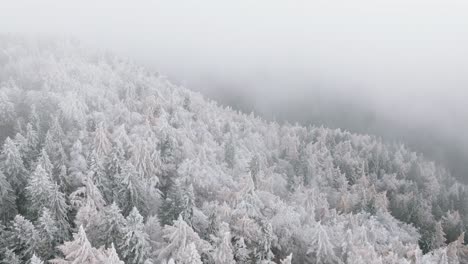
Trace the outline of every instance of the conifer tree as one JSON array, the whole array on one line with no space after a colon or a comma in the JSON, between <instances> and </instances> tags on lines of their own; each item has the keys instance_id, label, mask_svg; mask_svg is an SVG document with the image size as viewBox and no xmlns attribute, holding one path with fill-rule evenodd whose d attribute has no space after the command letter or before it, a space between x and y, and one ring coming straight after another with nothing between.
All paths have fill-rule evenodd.
<instances>
[{"instance_id":1,"label":"conifer tree","mask_svg":"<svg viewBox=\"0 0 468 264\"><path fill-rule=\"evenodd\" d=\"M141 264L145 262L148 259L150 246L148 242L148 235L145 233L144 228L143 218L138 211L138 209L134 207L126 219L127 224L123 230L124 234L123 241L120 247L123 257L126 263Z\"/></svg>"},{"instance_id":2,"label":"conifer tree","mask_svg":"<svg viewBox=\"0 0 468 264\"><path fill-rule=\"evenodd\" d=\"M247 261L249 257L249 253L250 253L246 245L243 237L240 237L240 238L236 240L234 254L236 262L242 264L247 263Z\"/></svg>"},{"instance_id":3,"label":"conifer tree","mask_svg":"<svg viewBox=\"0 0 468 264\"><path fill-rule=\"evenodd\" d=\"M83 148L82 144L80 140L76 140L71 149L70 154L69 176L67 181L69 185L73 188L80 186L83 182L87 174L88 165L83 152Z\"/></svg>"},{"instance_id":4,"label":"conifer tree","mask_svg":"<svg viewBox=\"0 0 468 264\"><path fill-rule=\"evenodd\" d=\"M186 264L201 264L203 263L199 254L194 243L192 241L190 244L189 243L183 252L181 252L179 259L181 260L177 263ZM221 264L221 262L217 262L215 263L220 263Z\"/></svg>"},{"instance_id":5,"label":"conifer tree","mask_svg":"<svg viewBox=\"0 0 468 264\"><path fill-rule=\"evenodd\" d=\"M62 171L62 167L66 165L67 161L67 156L64 149L63 145L64 135L59 121L57 117L53 118L51 126L47 132L45 138L44 147L48 155L53 166L53 175L57 182L61 182L59 177Z\"/></svg>"},{"instance_id":6,"label":"conifer tree","mask_svg":"<svg viewBox=\"0 0 468 264\"><path fill-rule=\"evenodd\" d=\"M231 135L231 139L226 143L225 147L224 158L225 156L225 161L227 164L228 168L233 168L235 164L236 156L236 152L233 140Z\"/></svg>"},{"instance_id":7,"label":"conifer tree","mask_svg":"<svg viewBox=\"0 0 468 264\"><path fill-rule=\"evenodd\" d=\"M34 226L31 222L20 215L17 215L12 222L8 234L8 247L14 251L22 260L27 260L31 257L34 252L38 250L39 242L39 238L38 233Z\"/></svg>"},{"instance_id":8,"label":"conifer tree","mask_svg":"<svg viewBox=\"0 0 468 264\"><path fill-rule=\"evenodd\" d=\"M97 154L97 152L93 150L89 156L87 161L89 173L91 173L93 180L107 202L112 202L114 197L113 196L113 190L112 190L114 186L112 181L106 173L103 158Z\"/></svg>"},{"instance_id":9,"label":"conifer tree","mask_svg":"<svg viewBox=\"0 0 468 264\"><path fill-rule=\"evenodd\" d=\"M30 204L30 210L33 217L35 220L40 212L43 207L49 207L50 200L49 199L53 189L53 184L50 175L44 170L39 163L34 171L31 176L26 187L27 196Z\"/></svg>"},{"instance_id":10,"label":"conifer tree","mask_svg":"<svg viewBox=\"0 0 468 264\"><path fill-rule=\"evenodd\" d=\"M51 191L49 197L49 204L47 207L50 211L51 214L57 223L58 230L58 234L59 241L63 241L69 238L70 234L70 228L69 219L68 215L70 207L66 201L65 194L60 191L58 184L54 183Z\"/></svg>"},{"instance_id":11,"label":"conifer tree","mask_svg":"<svg viewBox=\"0 0 468 264\"><path fill-rule=\"evenodd\" d=\"M337 263L339 258L335 255L334 246L332 243L324 226L319 222L314 228L313 233L311 237L311 243L309 247L308 254L311 253L315 256L315 263L319 264L320 263Z\"/></svg>"},{"instance_id":12,"label":"conifer tree","mask_svg":"<svg viewBox=\"0 0 468 264\"><path fill-rule=\"evenodd\" d=\"M105 264L126 264L122 261L121 261L116 251L113 243L112 243L110 248L108 249L107 250L106 255L107 253L107 257L104 263Z\"/></svg>"},{"instance_id":13,"label":"conifer tree","mask_svg":"<svg viewBox=\"0 0 468 264\"><path fill-rule=\"evenodd\" d=\"M54 255L55 251L55 246L56 248L58 242L61 242L60 237L59 230L57 226L57 223L47 208L43 208L42 213L37 222L36 226L40 243L40 249L38 253L46 259L50 259Z\"/></svg>"},{"instance_id":14,"label":"conifer tree","mask_svg":"<svg viewBox=\"0 0 468 264\"><path fill-rule=\"evenodd\" d=\"M193 188L190 184L186 183L185 189L181 185L177 179L167 193L165 198L163 201L158 214L162 225L169 225L180 216L184 219L185 222L191 224L193 213L194 199Z\"/></svg>"},{"instance_id":15,"label":"conifer tree","mask_svg":"<svg viewBox=\"0 0 468 264\"><path fill-rule=\"evenodd\" d=\"M67 241L62 245L58 247L64 256L63 258L59 258L49 261L50 263L63 264L99 264L104 262L105 258L102 252L93 247L88 240L84 229L81 225L77 233L73 234L73 241Z\"/></svg>"},{"instance_id":16,"label":"conifer tree","mask_svg":"<svg viewBox=\"0 0 468 264\"><path fill-rule=\"evenodd\" d=\"M14 137L13 141L19 152L23 160L23 164L27 167L27 154L28 150L27 143L27 139L20 133L16 133L15 137Z\"/></svg>"},{"instance_id":17,"label":"conifer tree","mask_svg":"<svg viewBox=\"0 0 468 264\"><path fill-rule=\"evenodd\" d=\"M156 182L160 181L157 176L159 174L156 165L158 159L152 156L150 150L152 146L151 141L148 141L140 139L133 145L132 152L131 160L138 174L142 178L147 178L145 179L153 178L157 178Z\"/></svg>"},{"instance_id":18,"label":"conifer tree","mask_svg":"<svg viewBox=\"0 0 468 264\"><path fill-rule=\"evenodd\" d=\"M3 264L21 264L22 262L19 256L11 249L6 249L2 259L0 259L0 263Z\"/></svg>"},{"instance_id":19,"label":"conifer tree","mask_svg":"<svg viewBox=\"0 0 468 264\"><path fill-rule=\"evenodd\" d=\"M94 150L98 156L103 157L105 157L110 151L112 146L109 137L107 130L103 122L101 122L97 127L95 132L94 139Z\"/></svg>"},{"instance_id":20,"label":"conifer tree","mask_svg":"<svg viewBox=\"0 0 468 264\"><path fill-rule=\"evenodd\" d=\"M183 255L183 253L186 249L187 245L193 242L195 245L199 253L207 253L212 247L205 241L200 238L196 232L180 217L179 217L172 226L166 225L163 230L163 237L166 241L166 245L158 252L158 256L157 261L163 262L172 259L177 262L178 261L183 261L179 258Z\"/></svg>"},{"instance_id":21,"label":"conifer tree","mask_svg":"<svg viewBox=\"0 0 468 264\"><path fill-rule=\"evenodd\" d=\"M254 157L250 160L249 164L249 168L253 183L254 183L255 187L257 187L258 181L258 175L260 171L260 162L259 157L258 155L254 155Z\"/></svg>"},{"instance_id":22,"label":"conifer tree","mask_svg":"<svg viewBox=\"0 0 468 264\"><path fill-rule=\"evenodd\" d=\"M29 263L30 264L44 264L44 262L34 254L33 255L30 260Z\"/></svg>"},{"instance_id":23,"label":"conifer tree","mask_svg":"<svg viewBox=\"0 0 468 264\"><path fill-rule=\"evenodd\" d=\"M285 258L286 259L281 260L280 264L292 264L292 252L290 255Z\"/></svg>"},{"instance_id":24,"label":"conifer tree","mask_svg":"<svg viewBox=\"0 0 468 264\"><path fill-rule=\"evenodd\" d=\"M42 149L41 154L38 160L38 164L50 175L52 175L53 171L53 166L45 149Z\"/></svg>"},{"instance_id":25,"label":"conifer tree","mask_svg":"<svg viewBox=\"0 0 468 264\"><path fill-rule=\"evenodd\" d=\"M0 222L2 221L5 223L11 220L15 216L17 212L16 201L16 196L14 191L9 182L7 181L5 176L1 170L0 171Z\"/></svg>"},{"instance_id":26,"label":"conifer tree","mask_svg":"<svg viewBox=\"0 0 468 264\"><path fill-rule=\"evenodd\" d=\"M30 170L32 164L37 158L39 154L39 137L38 133L33 127L31 123L28 123L26 127L26 139L25 154L24 159L27 166Z\"/></svg>"},{"instance_id":27,"label":"conifer tree","mask_svg":"<svg viewBox=\"0 0 468 264\"><path fill-rule=\"evenodd\" d=\"M128 215L133 208L136 207L143 211L143 214L146 210L146 207L144 193L144 186L142 186L143 181L139 177L134 166L129 161L125 162L119 175L117 175L117 187L118 203L124 215Z\"/></svg>"},{"instance_id":28,"label":"conifer tree","mask_svg":"<svg viewBox=\"0 0 468 264\"><path fill-rule=\"evenodd\" d=\"M1 158L1 162L5 176L6 176L7 180L16 191L18 193L22 193L22 189L26 182L26 174L27 172L24 166L22 158L18 149L14 142L8 137L5 141L3 147Z\"/></svg>"},{"instance_id":29,"label":"conifer tree","mask_svg":"<svg viewBox=\"0 0 468 264\"><path fill-rule=\"evenodd\" d=\"M219 232L218 237L212 239L215 241L216 245L213 254L213 258L215 262L215 263L224 264L231 264L235 263L234 258L231 242L231 237L228 224L226 223L222 223Z\"/></svg>"},{"instance_id":30,"label":"conifer tree","mask_svg":"<svg viewBox=\"0 0 468 264\"><path fill-rule=\"evenodd\" d=\"M101 241L100 245L101 244L108 247L112 244L119 245L122 243L124 234L124 229L126 225L126 221L121 212L121 211L116 203L113 203L103 208L102 214L101 221L99 225L99 241Z\"/></svg>"}]
</instances>

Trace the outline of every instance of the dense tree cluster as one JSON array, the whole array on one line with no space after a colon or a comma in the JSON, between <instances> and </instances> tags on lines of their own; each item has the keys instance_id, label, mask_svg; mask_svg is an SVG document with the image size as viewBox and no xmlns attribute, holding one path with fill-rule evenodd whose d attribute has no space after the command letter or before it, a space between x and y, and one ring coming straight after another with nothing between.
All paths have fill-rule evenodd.
<instances>
[{"instance_id":1,"label":"dense tree cluster","mask_svg":"<svg viewBox=\"0 0 468 264\"><path fill-rule=\"evenodd\" d=\"M270 122L220 106L198 94L172 84L163 77L112 55L91 52L69 41L26 40L2 36L0 45L0 263L130 263L134 264L255 263L430 263L451 264L468 262L464 233L468 225L468 190L441 167L397 143L385 143L373 136L353 134L345 131Z\"/></svg>"}]
</instances>

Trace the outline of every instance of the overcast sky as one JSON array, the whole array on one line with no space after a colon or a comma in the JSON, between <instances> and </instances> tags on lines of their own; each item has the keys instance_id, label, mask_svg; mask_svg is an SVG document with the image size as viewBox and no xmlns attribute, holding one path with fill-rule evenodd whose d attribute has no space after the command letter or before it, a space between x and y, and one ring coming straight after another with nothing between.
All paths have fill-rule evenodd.
<instances>
[{"instance_id":1,"label":"overcast sky","mask_svg":"<svg viewBox=\"0 0 468 264\"><path fill-rule=\"evenodd\" d=\"M80 1L48 0L42 1L0 0L0 32L13 33L27 33L70 36L99 47L112 50L157 70L189 88L198 90L227 104L233 104L248 110L252 109L268 118L327 124L355 131L373 133L403 141L441 160L449 160L448 166L457 167L459 171L468 172L468 140L464 135L468 125L468 2L451 0L418 0L276 1L272 0L240 1L209 0L205 1Z\"/></svg>"}]
</instances>

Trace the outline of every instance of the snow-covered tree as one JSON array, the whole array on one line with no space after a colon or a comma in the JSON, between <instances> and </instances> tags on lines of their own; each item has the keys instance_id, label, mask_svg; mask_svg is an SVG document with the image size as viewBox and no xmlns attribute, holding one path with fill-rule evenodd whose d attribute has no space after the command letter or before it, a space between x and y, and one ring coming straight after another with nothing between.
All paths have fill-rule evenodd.
<instances>
[{"instance_id":1,"label":"snow-covered tree","mask_svg":"<svg viewBox=\"0 0 468 264\"><path fill-rule=\"evenodd\" d=\"M219 232L218 237L214 237L213 240L215 241L216 245L213 252L213 258L215 262L215 263L226 264L231 264L235 263L234 258L234 256L231 243L231 235L227 223L222 223Z\"/></svg>"},{"instance_id":2,"label":"snow-covered tree","mask_svg":"<svg viewBox=\"0 0 468 264\"><path fill-rule=\"evenodd\" d=\"M53 184L50 176L47 171L43 169L39 163L34 171L31 176L26 187L27 195L29 201L31 205L30 207L33 217L36 218L43 207L49 207L50 201L50 197L52 193L53 189Z\"/></svg>"},{"instance_id":3,"label":"snow-covered tree","mask_svg":"<svg viewBox=\"0 0 468 264\"><path fill-rule=\"evenodd\" d=\"M27 172L25 166L24 168L23 160L18 149L13 140L7 138L4 143L3 148L1 155L1 162L4 173L8 181L11 185L17 192L21 192L23 187L26 182L26 174Z\"/></svg>"},{"instance_id":4,"label":"snow-covered tree","mask_svg":"<svg viewBox=\"0 0 468 264\"><path fill-rule=\"evenodd\" d=\"M124 233L124 228L126 225L126 221L121 212L121 211L116 203L112 203L104 208L99 216L100 216L100 221L95 231L96 235L96 240L99 241L99 245L104 245L108 248L111 244L120 245L123 239Z\"/></svg>"},{"instance_id":5,"label":"snow-covered tree","mask_svg":"<svg viewBox=\"0 0 468 264\"><path fill-rule=\"evenodd\" d=\"M193 188L191 184L186 182L181 183L177 179L169 189L163 201L158 214L162 225L169 225L180 216L184 219L185 222L191 224L193 214L194 198Z\"/></svg>"},{"instance_id":6,"label":"snow-covered tree","mask_svg":"<svg viewBox=\"0 0 468 264\"><path fill-rule=\"evenodd\" d=\"M112 243L110 248L106 251L107 256L105 261L104 264L124 264L124 262L120 260L120 259L116 251L113 243Z\"/></svg>"},{"instance_id":7,"label":"snow-covered tree","mask_svg":"<svg viewBox=\"0 0 468 264\"><path fill-rule=\"evenodd\" d=\"M86 176L87 172L87 163L83 151L83 147L81 142L82 141L78 140L74 143L70 153L69 175L67 181L70 186L75 187L80 186Z\"/></svg>"},{"instance_id":8,"label":"snow-covered tree","mask_svg":"<svg viewBox=\"0 0 468 264\"><path fill-rule=\"evenodd\" d=\"M284 259L280 261L282 262L279 263L284 264L292 264L292 253Z\"/></svg>"},{"instance_id":9,"label":"snow-covered tree","mask_svg":"<svg viewBox=\"0 0 468 264\"><path fill-rule=\"evenodd\" d=\"M335 252L335 248L327 231L326 226L318 222L313 228L310 239L312 240L309 246L308 253L309 254L313 255L315 263L339 263L339 260Z\"/></svg>"},{"instance_id":10,"label":"snow-covered tree","mask_svg":"<svg viewBox=\"0 0 468 264\"><path fill-rule=\"evenodd\" d=\"M111 144L107 130L103 122L101 122L97 127L94 136L94 142L93 140L94 146L94 150L98 156L104 156L108 154L111 150L112 145Z\"/></svg>"},{"instance_id":11,"label":"snow-covered tree","mask_svg":"<svg viewBox=\"0 0 468 264\"><path fill-rule=\"evenodd\" d=\"M181 252L180 259L177 263L186 264L201 264L203 263L199 254L194 243L192 241L191 243L187 245L187 246L183 252Z\"/></svg>"},{"instance_id":12,"label":"snow-covered tree","mask_svg":"<svg viewBox=\"0 0 468 264\"><path fill-rule=\"evenodd\" d=\"M1 170L0 171L0 220L6 223L10 220L15 216L17 212L16 201L16 196L14 191L9 182L7 181L5 176Z\"/></svg>"},{"instance_id":13,"label":"snow-covered tree","mask_svg":"<svg viewBox=\"0 0 468 264\"><path fill-rule=\"evenodd\" d=\"M38 132L34 129L32 124L28 123L26 127L26 139L25 152L24 159L26 163L28 168L30 168L32 164L36 159L39 154L39 137Z\"/></svg>"},{"instance_id":14,"label":"snow-covered tree","mask_svg":"<svg viewBox=\"0 0 468 264\"><path fill-rule=\"evenodd\" d=\"M206 253L211 248L208 243L200 238L196 232L194 232L192 228L180 217L174 222L173 226L166 225L163 230L163 237L167 243L159 252L157 260L162 262L163 261L168 261L172 258L175 262L179 261L183 261L182 257L187 247L190 243L194 243L199 254Z\"/></svg>"},{"instance_id":15,"label":"snow-covered tree","mask_svg":"<svg viewBox=\"0 0 468 264\"><path fill-rule=\"evenodd\" d=\"M39 236L37 231L32 223L21 215L17 215L12 222L8 234L7 233L8 248L12 249L20 258L27 261L38 248L39 244Z\"/></svg>"},{"instance_id":16,"label":"snow-covered tree","mask_svg":"<svg viewBox=\"0 0 468 264\"><path fill-rule=\"evenodd\" d=\"M120 246L121 251L124 259L127 263L140 264L144 263L148 259L150 246L148 242L148 236L145 232L144 227L143 218L138 211L138 210L135 206L125 220L127 223L123 230L124 235L122 244Z\"/></svg>"},{"instance_id":17,"label":"snow-covered tree","mask_svg":"<svg viewBox=\"0 0 468 264\"><path fill-rule=\"evenodd\" d=\"M235 248L234 253L235 259L237 263L247 263L247 261L249 257L249 253L250 253L246 245L243 237L240 237L240 238L236 240L234 250Z\"/></svg>"},{"instance_id":18,"label":"snow-covered tree","mask_svg":"<svg viewBox=\"0 0 468 264\"><path fill-rule=\"evenodd\" d=\"M235 164L236 160L236 151L232 137L231 140L226 143L224 153L224 158L226 163L229 168L233 168Z\"/></svg>"},{"instance_id":19,"label":"snow-covered tree","mask_svg":"<svg viewBox=\"0 0 468 264\"><path fill-rule=\"evenodd\" d=\"M44 262L34 254L33 255L30 260L29 263L30 264L44 264Z\"/></svg>"},{"instance_id":20,"label":"snow-covered tree","mask_svg":"<svg viewBox=\"0 0 468 264\"><path fill-rule=\"evenodd\" d=\"M6 249L2 257L3 257L0 261L1 264L21 264L22 262L19 256L11 249Z\"/></svg>"},{"instance_id":21,"label":"snow-covered tree","mask_svg":"<svg viewBox=\"0 0 468 264\"><path fill-rule=\"evenodd\" d=\"M59 104L60 109L62 114L67 121L74 123L79 127L83 127L85 122L86 114L88 107L87 105L81 97L76 91L71 91L66 93L66 94L62 99Z\"/></svg>"},{"instance_id":22,"label":"snow-covered tree","mask_svg":"<svg viewBox=\"0 0 468 264\"><path fill-rule=\"evenodd\" d=\"M104 262L105 258L104 254L92 246L88 240L84 228L80 225L78 232L73 235L73 241L67 241L62 245L58 247L62 253L64 257L48 261L51 263L62 264L99 264Z\"/></svg>"},{"instance_id":23,"label":"snow-covered tree","mask_svg":"<svg viewBox=\"0 0 468 264\"><path fill-rule=\"evenodd\" d=\"M48 155L46 151L43 149L42 148L41 154L39 158L37 163L50 175L52 175L53 171L53 165L52 165Z\"/></svg>"},{"instance_id":24,"label":"snow-covered tree","mask_svg":"<svg viewBox=\"0 0 468 264\"><path fill-rule=\"evenodd\" d=\"M159 173L157 166L156 165L159 161L159 157L153 157L151 149L156 147L156 145L151 144L151 141L147 141L139 139L134 145L132 149L132 153L131 160L137 172L141 177L149 179L150 178L154 178L156 183L160 182L158 177Z\"/></svg>"},{"instance_id":25,"label":"snow-covered tree","mask_svg":"<svg viewBox=\"0 0 468 264\"><path fill-rule=\"evenodd\" d=\"M63 130L57 117L53 118L49 129L46 134L45 138L44 147L47 153L54 168L53 170L53 174L56 179L59 179L59 175L61 175L62 168L67 162L67 156L63 146L64 134Z\"/></svg>"},{"instance_id":26,"label":"snow-covered tree","mask_svg":"<svg viewBox=\"0 0 468 264\"><path fill-rule=\"evenodd\" d=\"M122 166L120 174L116 175L117 183L117 195L118 203L124 215L129 214L131 210L135 207L144 212L147 210L146 206L145 193L143 184L143 180L139 177L137 172L135 168L131 163L127 161Z\"/></svg>"},{"instance_id":27,"label":"snow-covered tree","mask_svg":"<svg viewBox=\"0 0 468 264\"><path fill-rule=\"evenodd\" d=\"M49 195L49 202L47 207L57 223L57 226L59 230L58 235L60 241L62 241L69 238L70 231L69 230L70 226L69 219L68 215L70 206L67 203L64 193L60 191L60 188L58 184L54 183L52 187L51 191Z\"/></svg>"},{"instance_id":28,"label":"snow-covered tree","mask_svg":"<svg viewBox=\"0 0 468 264\"><path fill-rule=\"evenodd\" d=\"M61 238L56 220L53 217L50 212L47 208L43 208L41 215L37 221L36 226L40 243L40 247L39 252L42 257L46 257L46 259L50 259L54 255L55 251L55 246L56 248L58 242L61 242Z\"/></svg>"}]
</instances>

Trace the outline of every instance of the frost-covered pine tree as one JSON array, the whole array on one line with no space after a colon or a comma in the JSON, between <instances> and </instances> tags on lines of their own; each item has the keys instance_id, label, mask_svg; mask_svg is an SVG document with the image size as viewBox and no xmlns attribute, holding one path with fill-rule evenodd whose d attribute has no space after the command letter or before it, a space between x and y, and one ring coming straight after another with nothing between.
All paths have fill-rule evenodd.
<instances>
[{"instance_id":1,"label":"frost-covered pine tree","mask_svg":"<svg viewBox=\"0 0 468 264\"><path fill-rule=\"evenodd\" d=\"M246 263L249 257L249 253L250 253L246 245L243 237L240 237L240 238L236 240L234 254L236 262L241 264Z\"/></svg>"},{"instance_id":2,"label":"frost-covered pine tree","mask_svg":"<svg viewBox=\"0 0 468 264\"><path fill-rule=\"evenodd\" d=\"M290 255L285 258L286 259L281 260L280 264L292 264L292 252Z\"/></svg>"},{"instance_id":3,"label":"frost-covered pine tree","mask_svg":"<svg viewBox=\"0 0 468 264\"><path fill-rule=\"evenodd\" d=\"M215 263L224 264L231 264L235 263L234 258L231 242L231 236L228 224L223 222L220 226L220 229L218 233L218 237L215 237L211 240L214 240L216 244L212 255Z\"/></svg>"},{"instance_id":4,"label":"frost-covered pine tree","mask_svg":"<svg viewBox=\"0 0 468 264\"><path fill-rule=\"evenodd\" d=\"M30 205L31 214L35 220L43 207L49 208L50 203L50 197L52 193L53 189L53 185L51 177L46 170L45 171L39 163L36 168L32 174L29 179L26 187L27 195Z\"/></svg>"},{"instance_id":5,"label":"frost-covered pine tree","mask_svg":"<svg viewBox=\"0 0 468 264\"><path fill-rule=\"evenodd\" d=\"M112 145L109 139L109 136L106 128L104 123L102 121L97 127L94 135L94 139L93 143L94 147L94 150L98 156L103 157L107 155L111 151Z\"/></svg>"},{"instance_id":6,"label":"frost-covered pine tree","mask_svg":"<svg viewBox=\"0 0 468 264\"><path fill-rule=\"evenodd\" d=\"M41 215L37 221L36 226L38 234L40 246L38 251L43 258L44 256L46 260L50 258L55 254L55 248L57 245L57 243L62 241L59 231L57 223L47 208L43 208Z\"/></svg>"},{"instance_id":7,"label":"frost-covered pine tree","mask_svg":"<svg viewBox=\"0 0 468 264\"><path fill-rule=\"evenodd\" d=\"M314 255L315 263L319 264L320 263L340 263L336 255L334 247L325 226L318 222L314 227L310 238L311 242L307 253Z\"/></svg>"},{"instance_id":8,"label":"frost-covered pine tree","mask_svg":"<svg viewBox=\"0 0 468 264\"><path fill-rule=\"evenodd\" d=\"M169 189L165 197L159 210L159 217L162 225L171 225L174 220L181 216L184 221L190 225L192 220L193 215L194 197L193 188L191 184L186 182L182 183L181 184L179 180L175 180L173 184Z\"/></svg>"},{"instance_id":9,"label":"frost-covered pine tree","mask_svg":"<svg viewBox=\"0 0 468 264\"><path fill-rule=\"evenodd\" d=\"M5 175L7 179L11 185L18 193L22 193L22 188L26 182L26 174L27 172L25 166L24 168L23 160L18 149L13 140L8 137L4 142L3 149L1 155L1 164Z\"/></svg>"},{"instance_id":10,"label":"frost-covered pine tree","mask_svg":"<svg viewBox=\"0 0 468 264\"><path fill-rule=\"evenodd\" d=\"M7 247L15 252L22 260L26 261L31 257L34 252L38 250L39 242L39 236L37 231L33 224L22 216L21 215L17 215L12 222L7 235Z\"/></svg>"},{"instance_id":11,"label":"frost-covered pine tree","mask_svg":"<svg viewBox=\"0 0 468 264\"><path fill-rule=\"evenodd\" d=\"M133 164L127 161L122 165L121 173L116 176L117 180L116 186L118 203L124 215L128 215L133 208L135 207L144 212L146 211L146 202L144 198L144 186L142 186L142 180L139 176Z\"/></svg>"},{"instance_id":12,"label":"frost-covered pine tree","mask_svg":"<svg viewBox=\"0 0 468 264\"><path fill-rule=\"evenodd\" d=\"M30 168L32 164L36 159L39 154L39 146L38 148L39 142L39 137L38 132L34 129L32 124L28 123L26 126L26 138L25 155L24 159L26 162L28 166L28 168Z\"/></svg>"},{"instance_id":13,"label":"frost-covered pine tree","mask_svg":"<svg viewBox=\"0 0 468 264\"><path fill-rule=\"evenodd\" d=\"M1 170L0 171L0 220L4 222L5 223L12 219L16 214L17 213L16 200L16 196L14 191L9 182L7 181L5 176Z\"/></svg>"},{"instance_id":14,"label":"frost-covered pine tree","mask_svg":"<svg viewBox=\"0 0 468 264\"><path fill-rule=\"evenodd\" d=\"M41 165L42 168L50 175L52 175L53 171L53 166L45 149L42 149L41 154L38 160L38 164Z\"/></svg>"},{"instance_id":15,"label":"frost-covered pine tree","mask_svg":"<svg viewBox=\"0 0 468 264\"><path fill-rule=\"evenodd\" d=\"M79 127L83 127L85 122L86 117L86 113L88 109L87 105L81 97L76 91L68 91L59 103L59 108L61 111L62 116L63 114L64 119L70 123Z\"/></svg>"},{"instance_id":16,"label":"frost-covered pine tree","mask_svg":"<svg viewBox=\"0 0 468 264\"><path fill-rule=\"evenodd\" d=\"M54 117L51 122L50 128L47 132L45 137L44 148L49 156L50 160L53 165L53 174L55 178L59 178L59 174L60 175L63 168L67 162L67 156L63 146L64 134L63 130L57 117Z\"/></svg>"},{"instance_id":17,"label":"frost-covered pine tree","mask_svg":"<svg viewBox=\"0 0 468 264\"><path fill-rule=\"evenodd\" d=\"M5 91L4 87L3 86L0 92L0 120L2 120L2 122L0 126L1 131L4 131L5 135L8 135L13 129L13 125L15 118L16 115L15 110L15 105L14 103L10 101L10 99L8 95Z\"/></svg>"},{"instance_id":18,"label":"frost-covered pine tree","mask_svg":"<svg viewBox=\"0 0 468 264\"><path fill-rule=\"evenodd\" d=\"M178 263L185 264L201 264L203 263L199 254L194 243L192 241L190 244L189 243L183 252L181 252L179 259L180 259Z\"/></svg>"},{"instance_id":19,"label":"frost-covered pine tree","mask_svg":"<svg viewBox=\"0 0 468 264\"><path fill-rule=\"evenodd\" d=\"M27 146L27 140L22 134L18 132L15 136L13 140L14 143L19 151L20 155L23 159L23 163L27 168L26 164L27 160L26 158L28 149Z\"/></svg>"},{"instance_id":20,"label":"frost-covered pine tree","mask_svg":"<svg viewBox=\"0 0 468 264\"><path fill-rule=\"evenodd\" d=\"M175 221L174 220L173 226L166 225L163 230L163 237L166 242L165 246L159 250L157 260L161 262L168 261L172 258L175 262L179 261L183 261L181 257L186 249L187 245L193 242L195 245L199 253L207 253L212 247L205 241L200 238L196 232L180 217Z\"/></svg>"},{"instance_id":21,"label":"frost-covered pine tree","mask_svg":"<svg viewBox=\"0 0 468 264\"><path fill-rule=\"evenodd\" d=\"M120 245L122 242L124 234L124 228L126 225L126 221L121 212L121 211L116 203L112 203L104 208L102 212L100 222L96 231L98 234L97 238L100 242L99 244L106 245L104 246L108 247L112 244L116 245Z\"/></svg>"},{"instance_id":22,"label":"frost-covered pine tree","mask_svg":"<svg viewBox=\"0 0 468 264\"><path fill-rule=\"evenodd\" d=\"M260 159L258 155L254 155L250 161L249 164L249 168L253 183L254 183L255 187L257 187L258 181L258 175L260 172Z\"/></svg>"},{"instance_id":23,"label":"frost-covered pine tree","mask_svg":"<svg viewBox=\"0 0 468 264\"><path fill-rule=\"evenodd\" d=\"M126 219L127 224L123 229L124 236L123 241L119 247L121 251L123 257L126 263L141 264L145 262L148 259L150 246L148 242L148 235L145 233L144 228L143 218L136 207L134 207Z\"/></svg>"},{"instance_id":24,"label":"frost-covered pine tree","mask_svg":"<svg viewBox=\"0 0 468 264\"><path fill-rule=\"evenodd\" d=\"M72 147L70 152L70 156L69 173L67 181L70 186L75 187L80 186L83 182L84 178L86 177L88 164L87 166L86 158L84 157L83 148L82 144L80 140L76 140Z\"/></svg>"},{"instance_id":25,"label":"frost-covered pine tree","mask_svg":"<svg viewBox=\"0 0 468 264\"><path fill-rule=\"evenodd\" d=\"M64 244L58 247L62 253L64 257L62 258L57 258L49 261L50 263L63 264L99 264L104 262L105 256L103 256L103 253L98 250L91 245L87 238L84 228L80 225L78 232L73 235L73 240L65 242Z\"/></svg>"},{"instance_id":26,"label":"frost-covered pine tree","mask_svg":"<svg viewBox=\"0 0 468 264\"><path fill-rule=\"evenodd\" d=\"M88 157L88 161L87 162L88 166L88 170L91 175L93 180L98 188L101 192L105 200L109 202L113 201L113 192L114 184L111 179L106 173L104 165L103 156L100 156L97 152L93 150Z\"/></svg>"},{"instance_id":27,"label":"frost-covered pine tree","mask_svg":"<svg viewBox=\"0 0 468 264\"><path fill-rule=\"evenodd\" d=\"M105 261L104 264L126 264L122 261L121 261L116 251L113 242L110 247L106 252L107 256Z\"/></svg>"},{"instance_id":28,"label":"frost-covered pine tree","mask_svg":"<svg viewBox=\"0 0 468 264\"><path fill-rule=\"evenodd\" d=\"M439 220L439 222L437 222L435 226L435 230L433 234L433 238L431 240L431 245L432 249L436 249L445 245L446 240L444 231L443 230L442 224Z\"/></svg>"},{"instance_id":29,"label":"frost-covered pine tree","mask_svg":"<svg viewBox=\"0 0 468 264\"><path fill-rule=\"evenodd\" d=\"M69 219L68 215L70 207L67 203L64 193L60 189L58 184L54 183L52 187L51 191L48 197L49 201L47 208L49 209L51 214L57 223L59 242L69 238L70 234L70 228Z\"/></svg>"},{"instance_id":30,"label":"frost-covered pine tree","mask_svg":"<svg viewBox=\"0 0 468 264\"><path fill-rule=\"evenodd\" d=\"M236 160L236 151L233 140L232 135L231 138L225 145L224 156L225 161L227 164L228 168L233 168L235 164Z\"/></svg>"},{"instance_id":31,"label":"frost-covered pine tree","mask_svg":"<svg viewBox=\"0 0 468 264\"><path fill-rule=\"evenodd\" d=\"M131 160L137 172L141 177L149 179L150 178L155 178L157 183L159 181L158 176L158 169L155 163L159 161L151 155L151 148L156 146L150 143L152 142L141 139L138 139L135 143L132 149L132 153Z\"/></svg>"},{"instance_id":32,"label":"frost-covered pine tree","mask_svg":"<svg viewBox=\"0 0 468 264\"><path fill-rule=\"evenodd\" d=\"M21 264L22 262L19 256L11 249L6 248L3 254L3 257L0 261L1 264Z\"/></svg>"},{"instance_id":33,"label":"frost-covered pine tree","mask_svg":"<svg viewBox=\"0 0 468 264\"><path fill-rule=\"evenodd\" d=\"M29 263L30 264L44 264L44 262L34 254L33 255L30 260Z\"/></svg>"}]
</instances>

